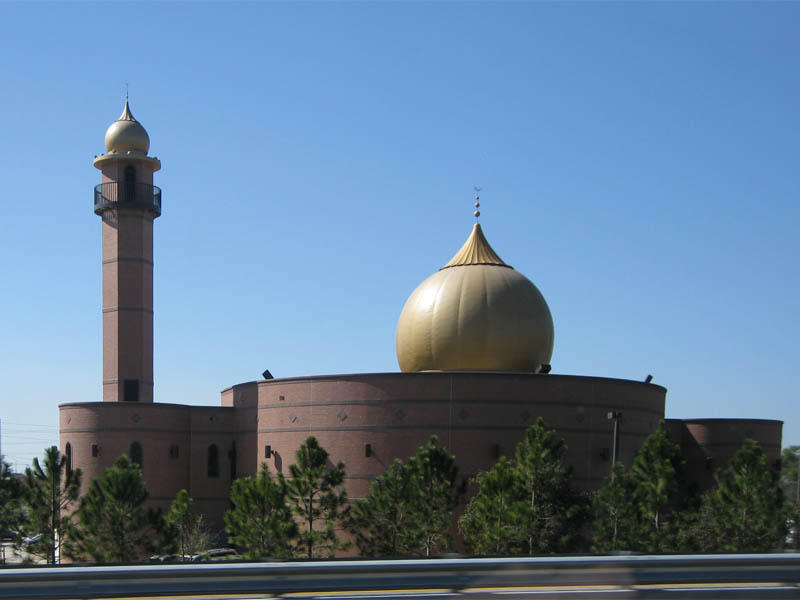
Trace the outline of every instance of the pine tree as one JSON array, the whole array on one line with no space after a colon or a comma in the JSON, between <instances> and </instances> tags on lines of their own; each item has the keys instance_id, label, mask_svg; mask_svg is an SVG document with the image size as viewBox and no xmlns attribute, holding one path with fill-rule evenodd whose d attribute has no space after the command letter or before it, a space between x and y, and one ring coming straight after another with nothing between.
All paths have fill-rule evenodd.
<instances>
[{"instance_id":1,"label":"pine tree","mask_svg":"<svg viewBox=\"0 0 800 600\"><path fill-rule=\"evenodd\" d=\"M459 479L454 457L439 446L437 436L431 436L407 461L395 460L386 472L375 479L366 498L356 503L350 514L348 525L363 556L429 555L448 548L452 542L453 511L464 494L466 483Z\"/></svg>"},{"instance_id":2,"label":"pine tree","mask_svg":"<svg viewBox=\"0 0 800 600\"><path fill-rule=\"evenodd\" d=\"M282 557L289 556L291 552L291 542L297 535L298 529L287 501L287 486L285 478L280 474L273 480L266 463L262 463L258 476L240 478L234 481L231 492L232 508L223 515L230 542L243 548L245 557L251 559L266 557Z\"/></svg>"},{"instance_id":3,"label":"pine tree","mask_svg":"<svg viewBox=\"0 0 800 600\"><path fill-rule=\"evenodd\" d=\"M432 435L425 444L419 447L415 455L408 459L406 467L407 476L413 486L413 518L409 524L409 536L418 538L416 551L428 556L448 550L452 544L453 513L466 491L466 481L458 477L459 470L455 463L455 457L439 446L437 436Z\"/></svg>"},{"instance_id":4,"label":"pine tree","mask_svg":"<svg viewBox=\"0 0 800 600\"><path fill-rule=\"evenodd\" d=\"M524 439L516 448L514 465L524 494L525 503L520 503L519 526L524 545L522 550L529 554L549 552L567 552L574 549L580 541L581 529L586 518L587 502L586 497L571 488L571 470L562 464L567 447L562 439L557 437L556 431L548 428L540 416L536 423L526 431Z\"/></svg>"},{"instance_id":5,"label":"pine tree","mask_svg":"<svg viewBox=\"0 0 800 600\"><path fill-rule=\"evenodd\" d=\"M459 520L459 529L468 547L476 554L512 554L520 552L521 540L519 525L521 509L524 502L523 492L518 474L513 465L505 456L501 456L497 463L488 471L479 473L475 479L477 490L470 500L463 515Z\"/></svg>"},{"instance_id":6,"label":"pine tree","mask_svg":"<svg viewBox=\"0 0 800 600\"><path fill-rule=\"evenodd\" d=\"M89 490L82 500L78 513L78 523L72 532L66 551L72 557L78 559L89 558L97 562L128 562L141 559L156 547L159 535L163 535L163 519L159 513L143 508L148 495L140 468L124 454L115 459L113 466L105 470L100 478L93 480Z\"/></svg>"},{"instance_id":7,"label":"pine tree","mask_svg":"<svg viewBox=\"0 0 800 600\"><path fill-rule=\"evenodd\" d=\"M184 561L193 555L208 549L212 537L205 525L205 520L203 515L193 513L193 499L185 489L181 489L172 503L166 518L166 523L169 535L176 545L178 553Z\"/></svg>"},{"instance_id":8,"label":"pine tree","mask_svg":"<svg viewBox=\"0 0 800 600\"><path fill-rule=\"evenodd\" d=\"M677 517L688 501L688 494L684 484L683 471L684 459L681 454L679 445L670 441L663 420L657 430L647 438L636 457L628 476L636 509L631 516L629 550L641 552L663 552L677 549Z\"/></svg>"},{"instance_id":9,"label":"pine tree","mask_svg":"<svg viewBox=\"0 0 800 600\"><path fill-rule=\"evenodd\" d=\"M791 502L793 508L789 521L791 537L789 547L796 550L800 549L800 446L793 445L783 449L781 456L781 486L787 499Z\"/></svg>"},{"instance_id":10,"label":"pine tree","mask_svg":"<svg viewBox=\"0 0 800 600\"><path fill-rule=\"evenodd\" d=\"M341 488L345 473L345 465L341 461L335 466L328 466L328 452L321 446L314 436L309 436L297 451L295 464L290 465L290 478L288 482L288 496L294 513L299 520L300 529L296 551L310 558L321 556L333 556L343 545L339 539L336 530L345 515L347 501L346 492Z\"/></svg>"},{"instance_id":11,"label":"pine tree","mask_svg":"<svg viewBox=\"0 0 800 600\"><path fill-rule=\"evenodd\" d=\"M525 433L524 440L517 445L513 461L502 457L489 472L480 473L475 481L478 488L459 523L460 529L467 543L474 551L482 553L525 553L565 552L575 549L580 540L588 504L586 497L571 488L571 471L562 464L566 447L555 431L547 428L540 417Z\"/></svg>"},{"instance_id":12,"label":"pine tree","mask_svg":"<svg viewBox=\"0 0 800 600\"><path fill-rule=\"evenodd\" d=\"M628 549L631 543L631 527L634 509L631 480L625 472L622 462L618 462L614 465L613 476L606 479L603 486L594 494L592 505L593 552L611 552Z\"/></svg>"},{"instance_id":13,"label":"pine tree","mask_svg":"<svg viewBox=\"0 0 800 600\"><path fill-rule=\"evenodd\" d=\"M396 556L413 554L421 545L420 536L416 535L415 494L418 490L409 474L406 463L396 458L387 471L375 478L371 484L369 493L365 499L357 501L351 512L348 527L354 535L361 555L367 557Z\"/></svg>"},{"instance_id":14,"label":"pine tree","mask_svg":"<svg viewBox=\"0 0 800 600\"><path fill-rule=\"evenodd\" d=\"M21 503L22 489L20 482L10 470L10 466L0 455L0 531L4 537L13 537L19 533L23 526L24 520L24 514Z\"/></svg>"},{"instance_id":15,"label":"pine tree","mask_svg":"<svg viewBox=\"0 0 800 600\"><path fill-rule=\"evenodd\" d=\"M763 552L783 548L787 531L787 520L791 514L791 505L786 500L779 484L778 475L767 467L766 456L754 440L746 439L728 467L715 473L716 486L704 499L702 524L706 534L703 549L709 551L748 552Z\"/></svg>"},{"instance_id":16,"label":"pine tree","mask_svg":"<svg viewBox=\"0 0 800 600\"><path fill-rule=\"evenodd\" d=\"M71 521L70 506L78 500L81 476L80 469L71 469L66 455L62 455L55 445L46 449L43 465L37 458L33 458L33 468L26 468L22 494L25 514L25 521L21 532L15 541L15 546L22 547L22 536L39 536L38 540L24 547L27 552L42 557L50 564L55 564L60 557L61 550L66 540Z\"/></svg>"}]
</instances>

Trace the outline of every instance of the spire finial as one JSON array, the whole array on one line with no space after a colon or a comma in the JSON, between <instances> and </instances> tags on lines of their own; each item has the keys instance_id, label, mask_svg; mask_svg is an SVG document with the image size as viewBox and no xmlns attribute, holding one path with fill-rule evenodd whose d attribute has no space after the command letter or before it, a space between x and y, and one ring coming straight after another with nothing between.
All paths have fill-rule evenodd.
<instances>
[{"instance_id":1,"label":"spire finial","mask_svg":"<svg viewBox=\"0 0 800 600\"><path fill-rule=\"evenodd\" d=\"M127 82L125 83L126 89L126 102L128 102L129 96L129 86Z\"/></svg>"},{"instance_id":2,"label":"spire finial","mask_svg":"<svg viewBox=\"0 0 800 600\"><path fill-rule=\"evenodd\" d=\"M474 205L475 209L474 213L473 213L475 217L477 222L481 214L479 209L480 207L480 196L479 194L482 188L473 186L475 193L475 201Z\"/></svg>"}]
</instances>

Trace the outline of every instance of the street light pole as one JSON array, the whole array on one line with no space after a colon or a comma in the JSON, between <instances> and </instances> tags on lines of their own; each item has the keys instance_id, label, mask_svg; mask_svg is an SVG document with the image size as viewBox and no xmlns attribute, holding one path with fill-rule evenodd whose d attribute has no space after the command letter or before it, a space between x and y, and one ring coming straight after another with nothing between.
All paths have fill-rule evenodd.
<instances>
[{"instance_id":1,"label":"street light pole","mask_svg":"<svg viewBox=\"0 0 800 600\"><path fill-rule=\"evenodd\" d=\"M611 474L611 478L614 479L614 468L619 456L620 436L620 421L622 417L622 412L617 411L607 412L607 418L614 421L613 432L613 446L612 451Z\"/></svg>"},{"instance_id":2,"label":"street light pole","mask_svg":"<svg viewBox=\"0 0 800 600\"><path fill-rule=\"evenodd\" d=\"M800 510L800 450L795 450L796 462L796 491L795 504L797 509Z\"/></svg>"}]
</instances>

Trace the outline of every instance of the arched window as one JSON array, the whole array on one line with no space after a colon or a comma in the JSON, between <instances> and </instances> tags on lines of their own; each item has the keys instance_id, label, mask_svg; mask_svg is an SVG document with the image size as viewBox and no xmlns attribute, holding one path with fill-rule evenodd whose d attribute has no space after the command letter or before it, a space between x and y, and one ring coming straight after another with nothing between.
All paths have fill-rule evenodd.
<instances>
[{"instance_id":1,"label":"arched window","mask_svg":"<svg viewBox=\"0 0 800 600\"><path fill-rule=\"evenodd\" d=\"M229 452L230 469L231 479L232 480L236 479L236 468L237 454L236 443L234 440L232 443L231 449Z\"/></svg>"},{"instance_id":2,"label":"arched window","mask_svg":"<svg viewBox=\"0 0 800 600\"><path fill-rule=\"evenodd\" d=\"M208 447L207 456L207 473L208 477L219 477L219 455L218 448L214 443Z\"/></svg>"},{"instance_id":3,"label":"arched window","mask_svg":"<svg viewBox=\"0 0 800 600\"><path fill-rule=\"evenodd\" d=\"M142 446L139 442L135 441L130 444L130 457L131 461L137 464L141 468L143 468L143 451Z\"/></svg>"},{"instance_id":4,"label":"arched window","mask_svg":"<svg viewBox=\"0 0 800 600\"><path fill-rule=\"evenodd\" d=\"M68 473L73 470L73 459L72 448L71 443L67 442L65 448L66 468Z\"/></svg>"},{"instance_id":5,"label":"arched window","mask_svg":"<svg viewBox=\"0 0 800 600\"><path fill-rule=\"evenodd\" d=\"M135 202L136 182L136 169L130 165L125 168L124 175L124 192L125 196L122 200L129 202Z\"/></svg>"}]
</instances>

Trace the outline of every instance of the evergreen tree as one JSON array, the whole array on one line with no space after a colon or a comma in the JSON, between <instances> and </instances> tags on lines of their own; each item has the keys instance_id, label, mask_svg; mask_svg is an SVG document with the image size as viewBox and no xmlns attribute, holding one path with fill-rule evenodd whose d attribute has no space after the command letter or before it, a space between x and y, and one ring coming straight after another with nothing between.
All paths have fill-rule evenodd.
<instances>
[{"instance_id":1,"label":"evergreen tree","mask_svg":"<svg viewBox=\"0 0 800 600\"><path fill-rule=\"evenodd\" d=\"M448 550L452 543L453 512L466 491L466 481L458 478L458 468L455 463L455 457L439 446L437 436L431 435L425 444L419 447L415 455L408 459L406 466L407 476L414 487L413 494L413 519L410 524L410 537L418 537L417 552L421 551L426 556Z\"/></svg>"},{"instance_id":2,"label":"evergreen tree","mask_svg":"<svg viewBox=\"0 0 800 600\"><path fill-rule=\"evenodd\" d=\"M514 465L524 494L524 503L520 503L519 528L523 543L523 551L529 554L549 552L566 552L574 549L580 541L581 530L586 518L587 501L584 496L571 488L571 470L563 465L563 458L566 452L566 446L563 439L557 437L556 431L548 428L540 416L536 423L526 431L524 439L516 448Z\"/></svg>"},{"instance_id":3,"label":"evergreen tree","mask_svg":"<svg viewBox=\"0 0 800 600\"><path fill-rule=\"evenodd\" d=\"M353 506L348 526L354 535L361 555L366 557L407 555L416 552L421 544L420 536L416 534L415 493L419 491L411 477L406 463L396 458L387 471L375 478L371 484L369 493L364 500L360 500Z\"/></svg>"},{"instance_id":4,"label":"evergreen tree","mask_svg":"<svg viewBox=\"0 0 800 600\"><path fill-rule=\"evenodd\" d=\"M594 495L592 504L593 524L593 552L610 552L628 549L631 543L631 525L634 519L633 515L634 507L631 480L625 472L622 462L617 462L614 466L613 476L606 479L604 485Z\"/></svg>"},{"instance_id":5,"label":"evergreen tree","mask_svg":"<svg viewBox=\"0 0 800 600\"><path fill-rule=\"evenodd\" d=\"M519 526L523 500L523 492L519 476L513 465L505 456L501 456L497 463L488 471L479 473L475 479L477 490L470 500L463 515L459 520L459 529L467 546L476 554L512 554L520 551L521 538Z\"/></svg>"},{"instance_id":6,"label":"evergreen tree","mask_svg":"<svg viewBox=\"0 0 800 600\"><path fill-rule=\"evenodd\" d=\"M347 499L345 490L341 489L345 473L345 465L341 461L336 465L328 465L328 452L321 446L314 436L309 436L297 452L295 464L290 465L290 478L288 482L288 496L294 513L300 521L300 531L298 537L297 551L309 558L317 556L333 556L337 550L343 546L337 535L336 528L344 518Z\"/></svg>"},{"instance_id":7,"label":"evergreen tree","mask_svg":"<svg viewBox=\"0 0 800 600\"><path fill-rule=\"evenodd\" d=\"M540 419L525 432L524 440L517 445L513 461L502 457L488 472L480 473L476 479L478 488L459 523L460 529L468 545L475 551L481 553L523 553L566 552L574 549L579 541L587 510L587 501L584 495L573 490L571 486L571 471L563 466L563 459L566 449L563 440Z\"/></svg>"},{"instance_id":8,"label":"evergreen tree","mask_svg":"<svg viewBox=\"0 0 800 600\"><path fill-rule=\"evenodd\" d=\"M791 537L789 547L796 550L800 549L800 447L796 445L783 449L781 457L781 485L784 491L786 498L790 500L793 508L789 521Z\"/></svg>"},{"instance_id":9,"label":"evergreen tree","mask_svg":"<svg viewBox=\"0 0 800 600\"><path fill-rule=\"evenodd\" d=\"M663 420L657 430L647 438L636 457L631 470L628 475L632 489L632 495L636 508L632 516L628 550L653 553L669 551L677 549L677 517L688 501L688 494L684 484L683 471L684 460L681 454L679 445L670 441Z\"/></svg>"},{"instance_id":10,"label":"evergreen tree","mask_svg":"<svg viewBox=\"0 0 800 600\"><path fill-rule=\"evenodd\" d=\"M78 500L81 476L80 469L71 469L68 463L68 457L61 454L55 445L46 449L43 465L38 458L33 458L33 468L26 469L22 487L22 494L25 516L25 521L21 532L15 541L15 545L21 548L23 535L38 536L38 540L24 546L27 552L44 558L48 564L55 564L59 558L71 524L70 506Z\"/></svg>"},{"instance_id":11,"label":"evergreen tree","mask_svg":"<svg viewBox=\"0 0 800 600\"><path fill-rule=\"evenodd\" d=\"M15 537L23 527L24 515L21 504L22 488L21 483L11 471L10 466L0 455L0 531L4 537Z\"/></svg>"},{"instance_id":12,"label":"evergreen tree","mask_svg":"<svg viewBox=\"0 0 800 600\"><path fill-rule=\"evenodd\" d=\"M438 439L432 435L407 461L395 460L386 472L375 479L366 498L356 503L350 514L348 526L353 533L362 556L428 555L448 548L451 543L451 530L453 523L453 510L458 504L465 490L465 482L459 480L454 457L438 446Z\"/></svg>"},{"instance_id":13,"label":"evergreen tree","mask_svg":"<svg viewBox=\"0 0 800 600\"><path fill-rule=\"evenodd\" d=\"M197 554L207 549L210 545L211 536L205 525L204 516L193 513L193 500L186 489L181 489L172 503L166 518L169 536L174 541L179 555L185 560L192 555Z\"/></svg>"},{"instance_id":14,"label":"evergreen tree","mask_svg":"<svg viewBox=\"0 0 800 600\"><path fill-rule=\"evenodd\" d=\"M765 552L783 547L787 531L787 521L791 514L792 507L786 500L779 484L778 475L767 467L766 457L756 441L746 439L728 467L715 473L716 487L705 497L702 511L703 517L700 521L703 549L707 551L750 552Z\"/></svg>"},{"instance_id":15,"label":"evergreen tree","mask_svg":"<svg viewBox=\"0 0 800 600\"><path fill-rule=\"evenodd\" d=\"M89 558L97 562L128 562L141 559L156 547L158 536L163 534L163 519L160 514L143 506L149 495L144 485L142 473L138 465L134 463L124 454L115 459L113 466L105 470L101 478L93 480L89 490L82 500L78 513L78 523L73 531L66 549L70 556L77 559Z\"/></svg>"},{"instance_id":16,"label":"evergreen tree","mask_svg":"<svg viewBox=\"0 0 800 600\"><path fill-rule=\"evenodd\" d=\"M262 463L258 476L240 478L234 481L231 492L232 508L226 512L224 517L229 539L232 543L244 549L243 555L247 558L276 557L290 556L291 550L290 542L298 535L298 527L293 519L291 510L287 503L287 486L285 478L280 473L276 479L272 478L266 463Z\"/></svg>"}]
</instances>

